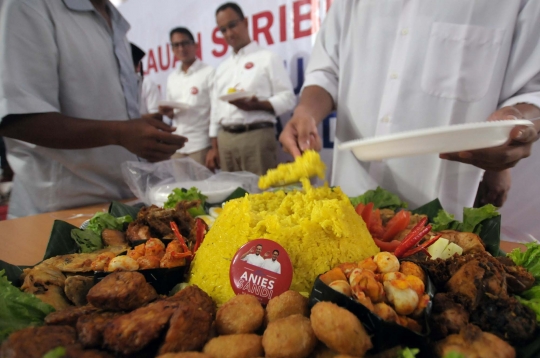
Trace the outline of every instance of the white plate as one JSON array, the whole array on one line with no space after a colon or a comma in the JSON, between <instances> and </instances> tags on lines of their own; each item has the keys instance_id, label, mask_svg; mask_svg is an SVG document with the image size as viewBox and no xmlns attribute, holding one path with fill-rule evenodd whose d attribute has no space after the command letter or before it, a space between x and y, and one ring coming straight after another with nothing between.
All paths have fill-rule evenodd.
<instances>
[{"instance_id":1,"label":"white plate","mask_svg":"<svg viewBox=\"0 0 540 358\"><path fill-rule=\"evenodd\" d=\"M515 125L525 125L530 126L534 124L527 120L503 120L497 121L463 124L409 131L385 136L349 141L338 145L338 150L352 150L357 159L364 161L370 161L409 156L436 153L447 153L493 147L504 144L508 139L509 133Z\"/></svg>"},{"instance_id":2,"label":"white plate","mask_svg":"<svg viewBox=\"0 0 540 358\"><path fill-rule=\"evenodd\" d=\"M152 188L149 194L149 198L152 204L162 207L167 200L167 198L175 188L182 188L189 189L192 187L197 187L203 195L207 196L207 202L211 204L215 203L219 203L226 199L232 192L242 185L240 182L230 181L188 181L184 182L181 182L163 185Z\"/></svg>"},{"instance_id":3,"label":"white plate","mask_svg":"<svg viewBox=\"0 0 540 358\"><path fill-rule=\"evenodd\" d=\"M190 105L181 102L171 101L160 101L159 100L158 105L162 106L166 106L181 110L186 110L190 108Z\"/></svg>"},{"instance_id":4,"label":"white plate","mask_svg":"<svg viewBox=\"0 0 540 358\"><path fill-rule=\"evenodd\" d=\"M229 102L232 101L245 98L250 98L256 95L254 94L256 93L249 91L238 91L236 92L220 96L219 99L225 101Z\"/></svg>"}]
</instances>

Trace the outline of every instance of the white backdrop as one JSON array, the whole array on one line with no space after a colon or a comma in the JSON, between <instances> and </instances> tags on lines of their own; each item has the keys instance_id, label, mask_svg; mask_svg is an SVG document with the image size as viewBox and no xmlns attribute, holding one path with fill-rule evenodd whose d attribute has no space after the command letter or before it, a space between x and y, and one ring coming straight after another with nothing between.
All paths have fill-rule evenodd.
<instances>
[{"instance_id":1,"label":"white backdrop","mask_svg":"<svg viewBox=\"0 0 540 358\"><path fill-rule=\"evenodd\" d=\"M215 25L215 9L226 0L130 0L119 6L120 10L130 23L132 27L128 35L131 41L143 49L147 54L143 61L146 75L155 82L164 90L167 76L179 64L174 59L169 43L169 32L172 28L180 26L189 28L200 45L199 57L205 62L215 67L231 53ZM303 73L307 64L316 33L332 0L237 0L249 21L250 33L252 38L281 56L284 60L297 94L303 82ZM513 185L507 202L501 210L503 221L503 235L516 241L529 241L533 238L540 239L540 187L538 183L540 174L540 143L536 143L532 157L521 162L513 170ZM320 128L325 148L322 152L322 156L330 171L335 118L326 119ZM283 125L291 115L280 118ZM281 159L287 158L281 153Z\"/></svg>"}]
</instances>

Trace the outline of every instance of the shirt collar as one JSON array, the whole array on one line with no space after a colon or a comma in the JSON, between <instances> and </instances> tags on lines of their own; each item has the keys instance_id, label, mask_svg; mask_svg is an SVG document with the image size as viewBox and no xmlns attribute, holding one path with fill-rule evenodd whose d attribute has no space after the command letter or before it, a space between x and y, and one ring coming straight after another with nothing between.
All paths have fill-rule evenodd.
<instances>
[{"instance_id":1,"label":"shirt collar","mask_svg":"<svg viewBox=\"0 0 540 358\"><path fill-rule=\"evenodd\" d=\"M197 71L202 64L202 63L197 57L191 66L190 66L186 72L182 71L181 65L179 66L178 71L179 73L188 75L191 74L192 74Z\"/></svg>"},{"instance_id":2,"label":"shirt collar","mask_svg":"<svg viewBox=\"0 0 540 358\"><path fill-rule=\"evenodd\" d=\"M255 52L259 47L257 43L258 42L252 41L250 43L239 50L238 53L234 53L233 51L233 57L239 57Z\"/></svg>"},{"instance_id":3,"label":"shirt collar","mask_svg":"<svg viewBox=\"0 0 540 358\"><path fill-rule=\"evenodd\" d=\"M114 5L113 6L108 0L107 2L111 15L111 21L116 24L117 29L123 33L127 33L129 31L130 27L129 23L125 19L119 12ZM62 0L67 8L74 11L96 11L90 0Z\"/></svg>"}]
</instances>

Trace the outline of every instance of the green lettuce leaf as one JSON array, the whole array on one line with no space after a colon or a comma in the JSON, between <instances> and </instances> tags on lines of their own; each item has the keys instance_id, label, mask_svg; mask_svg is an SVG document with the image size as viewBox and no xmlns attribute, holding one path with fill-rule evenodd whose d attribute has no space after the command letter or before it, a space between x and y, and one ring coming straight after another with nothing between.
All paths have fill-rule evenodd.
<instances>
[{"instance_id":1,"label":"green lettuce leaf","mask_svg":"<svg viewBox=\"0 0 540 358\"><path fill-rule=\"evenodd\" d=\"M60 358L65 357L66 353L66 349L64 347L60 346L59 346L47 352L42 358Z\"/></svg>"},{"instance_id":2,"label":"green lettuce leaf","mask_svg":"<svg viewBox=\"0 0 540 358\"><path fill-rule=\"evenodd\" d=\"M12 285L5 276L5 271L1 269L0 274L0 342L7 338L9 334L17 330L31 326L37 326L42 325L46 316L51 312L55 311L53 307L43 302L32 294L24 293Z\"/></svg>"},{"instance_id":3,"label":"green lettuce leaf","mask_svg":"<svg viewBox=\"0 0 540 358\"><path fill-rule=\"evenodd\" d=\"M521 298L520 296L515 296L518 300L521 303L526 306L530 308L535 312L537 321L540 325L540 298L536 298L528 300L528 299Z\"/></svg>"},{"instance_id":4,"label":"green lettuce leaf","mask_svg":"<svg viewBox=\"0 0 540 358\"><path fill-rule=\"evenodd\" d=\"M72 239L76 241L79 246L82 253L90 253L102 249L104 246L100 235L91 230L72 229L71 234Z\"/></svg>"},{"instance_id":5,"label":"green lettuce leaf","mask_svg":"<svg viewBox=\"0 0 540 358\"><path fill-rule=\"evenodd\" d=\"M540 299L540 284L538 284L527 290L525 291L520 294L521 297L525 299L531 300L536 299Z\"/></svg>"},{"instance_id":6,"label":"green lettuce leaf","mask_svg":"<svg viewBox=\"0 0 540 358\"><path fill-rule=\"evenodd\" d=\"M454 215L450 214L442 209L437 214L433 221L433 231L454 230L464 232L471 232L479 235L482 229L482 221L501 215L497 212L497 208L491 204L488 204L479 208L463 208L463 222L454 219Z\"/></svg>"},{"instance_id":7,"label":"green lettuce leaf","mask_svg":"<svg viewBox=\"0 0 540 358\"><path fill-rule=\"evenodd\" d=\"M120 217L115 217L108 213L102 212L98 212L90 219L86 230L90 230L101 236L102 231L105 229L111 229L123 231L124 223L129 223L133 221L132 217L128 215Z\"/></svg>"},{"instance_id":8,"label":"green lettuce leaf","mask_svg":"<svg viewBox=\"0 0 540 358\"><path fill-rule=\"evenodd\" d=\"M360 203L364 204L368 204L370 202L374 202L374 209L381 208L386 208L394 210L400 208L407 208L407 203L403 202L398 196L378 186L376 190L369 190L362 195L355 197L350 198L351 203L355 207Z\"/></svg>"},{"instance_id":9,"label":"green lettuce leaf","mask_svg":"<svg viewBox=\"0 0 540 358\"><path fill-rule=\"evenodd\" d=\"M200 215L205 215L204 205L207 198L208 197L204 195L195 187L191 187L189 190L176 188L169 194L168 199L164 204L164 208L174 208L179 201L185 201L200 200L201 204L196 207L188 209L188 211L193 218Z\"/></svg>"},{"instance_id":10,"label":"green lettuce leaf","mask_svg":"<svg viewBox=\"0 0 540 358\"><path fill-rule=\"evenodd\" d=\"M409 348L407 347L398 352L398 354L397 358L415 358L418 353L419 355L420 350L416 348Z\"/></svg>"},{"instance_id":11,"label":"green lettuce leaf","mask_svg":"<svg viewBox=\"0 0 540 358\"><path fill-rule=\"evenodd\" d=\"M506 255L511 258L514 262L517 265L525 267L535 278L538 281L540 281L540 244L536 243L526 243L527 250L525 252L521 252L519 248L516 248Z\"/></svg>"},{"instance_id":12,"label":"green lettuce leaf","mask_svg":"<svg viewBox=\"0 0 540 358\"><path fill-rule=\"evenodd\" d=\"M448 353L442 358L466 358L463 354L453 351Z\"/></svg>"}]
</instances>

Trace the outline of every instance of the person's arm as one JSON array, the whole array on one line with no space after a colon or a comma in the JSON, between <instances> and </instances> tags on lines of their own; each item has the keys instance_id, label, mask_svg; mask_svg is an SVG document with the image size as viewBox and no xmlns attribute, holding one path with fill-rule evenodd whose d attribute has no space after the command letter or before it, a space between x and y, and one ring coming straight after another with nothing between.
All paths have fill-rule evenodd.
<instances>
[{"instance_id":1,"label":"person's arm","mask_svg":"<svg viewBox=\"0 0 540 358\"><path fill-rule=\"evenodd\" d=\"M220 160L219 156L217 134L218 136L220 114L219 107L220 105L216 85L216 71L212 71L212 72L208 79L210 90L209 89L210 96L211 108L210 115L209 136L211 140L211 148L207 154L206 161L206 167L213 171L220 168Z\"/></svg>"},{"instance_id":2,"label":"person's arm","mask_svg":"<svg viewBox=\"0 0 540 358\"><path fill-rule=\"evenodd\" d=\"M149 118L124 121L109 121L73 118L54 112L46 113L19 115L10 115L4 118L0 124L0 135L24 141L45 147L59 149L83 149L99 147L110 145L120 145L135 154L150 161L158 161L167 159L185 144L187 138L171 134L175 129L153 118Z\"/></svg>"}]
</instances>

